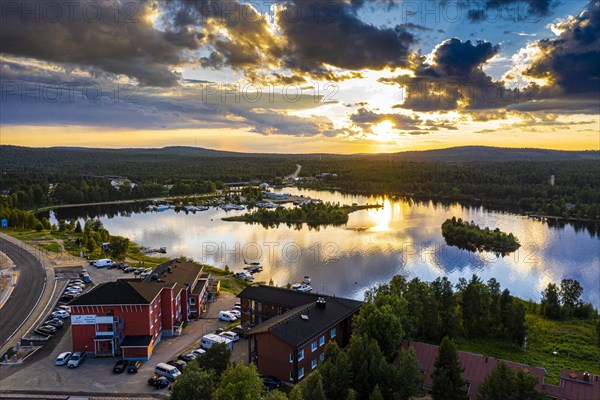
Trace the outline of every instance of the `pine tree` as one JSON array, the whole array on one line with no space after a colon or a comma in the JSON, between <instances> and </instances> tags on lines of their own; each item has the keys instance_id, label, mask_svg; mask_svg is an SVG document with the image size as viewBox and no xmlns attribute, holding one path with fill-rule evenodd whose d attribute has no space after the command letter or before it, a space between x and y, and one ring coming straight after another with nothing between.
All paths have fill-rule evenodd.
<instances>
[{"instance_id":1,"label":"pine tree","mask_svg":"<svg viewBox=\"0 0 600 400\"><path fill-rule=\"evenodd\" d=\"M467 400L467 395L465 389L466 382L461 377L463 370L458 357L456 346L453 341L445 337L442 341L438 355L435 361L435 370L432 377L433 381L432 396L434 400Z\"/></svg>"},{"instance_id":2,"label":"pine tree","mask_svg":"<svg viewBox=\"0 0 600 400\"><path fill-rule=\"evenodd\" d=\"M339 349L338 345L335 341L331 341L326 346L324 352L325 357L324 362L320 364L318 369L322 377L325 393L328 399L345 399L348 395L348 390L352 383L352 367L347 354Z\"/></svg>"},{"instance_id":3,"label":"pine tree","mask_svg":"<svg viewBox=\"0 0 600 400\"><path fill-rule=\"evenodd\" d=\"M382 393L379 387L379 385L376 385L374 389L370 395L369 396L369 400L384 400Z\"/></svg>"},{"instance_id":4,"label":"pine tree","mask_svg":"<svg viewBox=\"0 0 600 400\"><path fill-rule=\"evenodd\" d=\"M414 396L416 396L421 390L423 383L424 376L419 367L415 352L413 348L410 348L400 354L398 367L399 385L399 390L397 394L400 400L407 400Z\"/></svg>"},{"instance_id":5,"label":"pine tree","mask_svg":"<svg viewBox=\"0 0 600 400\"><path fill-rule=\"evenodd\" d=\"M513 370L504 363L502 362L497 365L485 379L479 388L477 396L477 400L523 400L516 397L516 376Z\"/></svg>"},{"instance_id":6,"label":"pine tree","mask_svg":"<svg viewBox=\"0 0 600 400\"><path fill-rule=\"evenodd\" d=\"M307 377L303 383L302 396L304 400L327 400L323 386L322 379L320 373L317 371L311 374Z\"/></svg>"}]
</instances>

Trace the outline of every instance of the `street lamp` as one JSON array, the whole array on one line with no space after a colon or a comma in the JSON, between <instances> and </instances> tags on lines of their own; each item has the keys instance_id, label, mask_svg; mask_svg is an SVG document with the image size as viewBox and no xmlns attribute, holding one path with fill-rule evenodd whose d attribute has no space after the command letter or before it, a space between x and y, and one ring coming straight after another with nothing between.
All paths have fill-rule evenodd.
<instances>
[{"instance_id":1,"label":"street lamp","mask_svg":"<svg viewBox=\"0 0 600 400\"><path fill-rule=\"evenodd\" d=\"M554 356L554 367L556 370L556 357L558 353L556 352L558 351L554 351L552 352Z\"/></svg>"}]
</instances>

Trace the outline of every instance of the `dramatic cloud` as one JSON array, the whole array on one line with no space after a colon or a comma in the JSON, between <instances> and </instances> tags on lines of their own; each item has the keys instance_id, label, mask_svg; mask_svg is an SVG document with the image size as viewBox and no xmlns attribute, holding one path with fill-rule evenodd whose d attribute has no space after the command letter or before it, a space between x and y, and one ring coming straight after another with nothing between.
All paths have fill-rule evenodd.
<instances>
[{"instance_id":1,"label":"dramatic cloud","mask_svg":"<svg viewBox=\"0 0 600 400\"><path fill-rule=\"evenodd\" d=\"M182 51L181 38L171 34L157 31L152 25L151 18L154 8L152 3L140 0L116 2L112 0L95 1L91 0L84 0L76 2L50 2L55 5L51 8L44 0L33 0L24 2L7 2L2 4L3 12L0 33L2 37L2 53L18 56L28 57L60 63L79 65L136 78L141 84L166 87L176 85L179 76L174 67L185 62L185 57ZM195 47L189 41L184 46Z\"/></svg>"},{"instance_id":2,"label":"dramatic cloud","mask_svg":"<svg viewBox=\"0 0 600 400\"><path fill-rule=\"evenodd\" d=\"M403 28L398 25L395 29L387 28L379 28L364 22L357 17L351 5L342 0L331 1L327 0L309 1L295 0L285 3L277 16L277 23L285 39L283 58L286 67L316 74L325 73L325 65L351 70L370 69L378 70L387 67L401 67L407 64L409 56L409 47L416 39Z\"/></svg>"},{"instance_id":3,"label":"dramatic cloud","mask_svg":"<svg viewBox=\"0 0 600 400\"><path fill-rule=\"evenodd\" d=\"M553 26L553 30L559 34L556 38L538 40L535 45L538 51L536 58L524 74L531 77L546 79L550 82L551 86L559 90L561 94L567 95L598 94L600 87L600 2L594 1L589 4L586 10L579 15L568 19Z\"/></svg>"},{"instance_id":4,"label":"dramatic cloud","mask_svg":"<svg viewBox=\"0 0 600 400\"><path fill-rule=\"evenodd\" d=\"M515 102L516 92L506 89L501 82L496 82L482 70L482 66L498 53L498 46L493 46L490 42L479 41L475 43L469 41L463 42L456 38L445 41L436 47L430 60L423 56L417 56L413 59L414 69L413 75L402 75L392 79L381 79L382 82L397 84L406 89L407 97L402 107L416 111L447 111L461 109L484 109L501 107Z\"/></svg>"}]
</instances>

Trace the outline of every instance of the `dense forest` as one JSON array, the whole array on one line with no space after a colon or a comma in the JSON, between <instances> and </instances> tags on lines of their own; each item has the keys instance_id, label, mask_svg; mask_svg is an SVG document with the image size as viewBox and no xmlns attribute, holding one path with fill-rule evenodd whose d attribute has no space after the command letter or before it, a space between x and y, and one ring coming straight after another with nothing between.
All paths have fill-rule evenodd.
<instances>
[{"instance_id":1,"label":"dense forest","mask_svg":"<svg viewBox=\"0 0 600 400\"><path fill-rule=\"evenodd\" d=\"M456 247L474 252L477 251L489 251L503 255L509 254L517 250L520 246L518 239L511 233L506 234L498 229L491 230L487 227L483 229L471 222L464 221L453 216L451 219L447 219L442 225L442 234L447 244Z\"/></svg>"},{"instance_id":2,"label":"dense forest","mask_svg":"<svg viewBox=\"0 0 600 400\"><path fill-rule=\"evenodd\" d=\"M280 223L300 225L306 223L310 226L314 227L324 225L339 225L347 222L349 213L362 209L380 207L376 205L372 206L340 206L339 204L323 203L309 203L298 207L290 208L286 208L280 207L274 210L261 209L240 216L223 218L226 221L241 221L251 223L259 223L266 227L275 227Z\"/></svg>"},{"instance_id":3,"label":"dense forest","mask_svg":"<svg viewBox=\"0 0 600 400\"><path fill-rule=\"evenodd\" d=\"M118 150L67 148L40 149L0 145L0 166L3 176L0 189L17 197L10 202L20 208L34 208L51 204L62 204L202 193L222 186L221 182L239 182L254 179L277 184L282 182L281 178L293 172L298 164L302 165L300 185L320 189L336 189L348 192L402 196L420 200L429 200L477 205L495 209L585 220L600 221L600 158L598 152L567 152L531 149L507 149L471 147L380 155L280 154L248 154L179 147L159 149L122 149ZM132 184L118 188L111 187L109 176L125 176ZM331 173L318 179L313 178L325 172Z\"/></svg>"}]
</instances>

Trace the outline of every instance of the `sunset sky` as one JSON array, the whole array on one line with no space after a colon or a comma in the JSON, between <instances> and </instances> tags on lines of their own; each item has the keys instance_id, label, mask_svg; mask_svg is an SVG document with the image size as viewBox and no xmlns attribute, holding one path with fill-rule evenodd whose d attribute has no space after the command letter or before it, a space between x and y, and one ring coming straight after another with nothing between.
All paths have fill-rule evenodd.
<instances>
[{"instance_id":1,"label":"sunset sky","mask_svg":"<svg viewBox=\"0 0 600 400\"><path fill-rule=\"evenodd\" d=\"M600 2L572 0L290 0L286 1L190 0L150 1L136 0L2 1L0 61L0 144L35 146L148 147L182 145L251 152L332 152L336 153L389 152L471 145L565 149L598 149L600 145Z\"/></svg>"}]
</instances>

